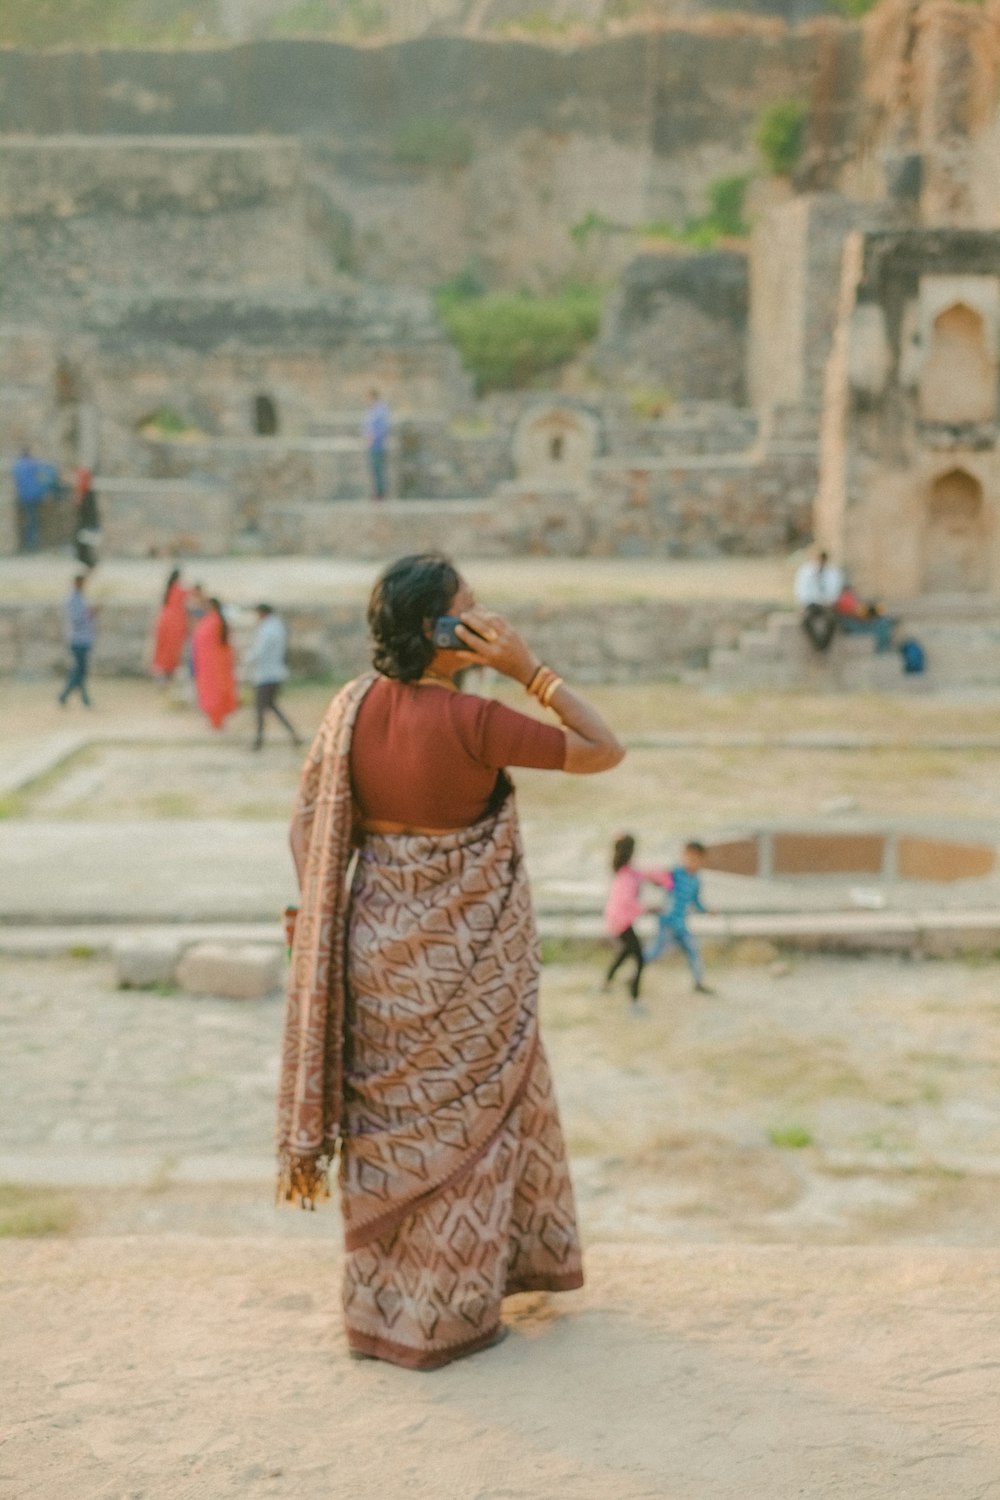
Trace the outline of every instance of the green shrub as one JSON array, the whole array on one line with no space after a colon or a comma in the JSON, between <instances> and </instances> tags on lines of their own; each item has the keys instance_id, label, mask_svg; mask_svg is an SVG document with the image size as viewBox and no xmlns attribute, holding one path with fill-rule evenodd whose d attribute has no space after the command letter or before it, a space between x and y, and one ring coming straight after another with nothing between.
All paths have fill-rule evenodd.
<instances>
[{"instance_id":1,"label":"green shrub","mask_svg":"<svg viewBox=\"0 0 1000 1500\"><path fill-rule=\"evenodd\" d=\"M579 249L583 249L592 235L596 233L613 231L620 227L616 225L605 216L594 210L589 210L580 221L570 227L569 232L571 238Z\"/></svg>"},{"instance_id":2,"label":"green shrub","mask_svg":"<svg viewBox=\"0 0 1000 1500\"><path fill-rule=\"evenodd\" d=\"M460 302L479 297L485 294L488 289L483 273L475 262L469 262L450 279L436 287L434 294L439 306L448 303Z\"/></svg>"},{"instance_id":3,"label":"green shrub","mask_svg":"<svg viewBox=\"0 0 1000 1500\"><path fill-rule=\"evenodd\" d=\"M411 119L400 126L395 136L394 153L397 160L407 165L440 170L449 170L466 166L472 158L474 146L471 134L462 124L446 116L430 116Z\"/></svg>"},{"instance_id":4,"label":"green shrub","mask_svg":"<svg viewBox=\"0 0 1000 1500\"><path fill-rule=\"evenodd\" d=\"M659 239L697 249L709 249L714 247L720 238L743 238L750 232L742 216L748 181L744 175L731 175L713 181L708 188L709 212L704 215L690 218L681 226L669 220L658 220L641 226L639 232L648 238Z\"/></svg>"},{"instance_id":5,"label":"green shrub","mask_svg":"<svg viewBox=\"0 0 1000 1500\"><path fill-rule=\"evenodd\" d=\"M466 366L475 377L478 391L522 388L530 384L535 377L569 360L599 332L601 292L593 286L572 286L555 295L538 297L526 293L485 295L462 299L453 295L438 297L438 311L446 330L458 348Z\"/></svg>"},{"instance_id":6,"label":"green shrub","mask_svg":"<svg viewBox=\"0 0 1000 1500\"><path fill-rule=\"evenodd\" d=\"M742 237L749 231L743 217L748 181L746 175L734 174L714 180L708 188L709 212L704 222L716 227L721 236Z\"/></svg>"},{"instance_id":7,"label":"green shrub","mask_svg":"<svg viewBox=\"0 0 1000 1500\"><path fill-rule=\"evenodd\" d=\"M140 430L145 434L152 437L169 437L180 436L194 430L191 424L178 412L171 408L163 408L147 416L140 425Z\"/></svg>"},{"instance_id":8,"label":"green shrub","mask_svg":"<svg viewBox=\"0 0 1000 1500\"><path fill-rule=\"evenodd\" d=\"M756 132L756 146L767 168L773 175L787 175L793 171L799 160L804 145L808 113L807 106L799 100L787 99L770 104L760 115Z\"/></svg>"}]
</instances>

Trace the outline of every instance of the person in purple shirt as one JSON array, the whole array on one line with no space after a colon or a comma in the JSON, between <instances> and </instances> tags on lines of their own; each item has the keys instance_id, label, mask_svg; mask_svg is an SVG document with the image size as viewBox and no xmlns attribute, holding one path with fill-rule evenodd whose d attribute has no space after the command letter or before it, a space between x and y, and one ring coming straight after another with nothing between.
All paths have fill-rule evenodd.
<instances>
[{"instance_id":1,"label":"person in purple shirt","mask_svg":"<svg viewBox=\"0 0 1000 1500\"><path fill-rule=\"evenodd\" d=\"M23 546L25 551L32 552L38 549L41 505L46 496L57 488L58 474L55 468L34 457L28 449L24 449L12 467L17 503L23 518Z\"/></svg>"},{"instance_id":2,"label":"person in purple shirt","mask_svg":"<svg viewBox=\"0 0 1000 1500\"><path fill-rule=\"evenodd\" d=\"M391 428L391 420L388 405L381 397L378 390L372 389L369 393L369 404L364 421L364 435L368 453L373 493L375 500L385 500L388 490L388 445Z\"/></svg>"}]
</instances>

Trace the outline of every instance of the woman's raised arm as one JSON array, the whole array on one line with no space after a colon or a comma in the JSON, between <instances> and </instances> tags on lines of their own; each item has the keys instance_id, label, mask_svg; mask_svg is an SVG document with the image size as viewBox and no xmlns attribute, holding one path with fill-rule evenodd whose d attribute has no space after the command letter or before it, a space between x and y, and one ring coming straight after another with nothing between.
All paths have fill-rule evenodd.
<instances>
[{"instance_id":1,"label":"woman's raised arm","mask_svg":"<svg viewBox=\"0 0 1000 1500\"><path fill-rule=\"evenodd\" d=\"M611 769L620 763L626 754L624 748L597 710L581 696L561 682L546 701L562 721L567 743L564 770L573 774L592 774ZM470 649L462 655L481 665L487 665L527 687L539 670L541 662L514 627L499 615L476 608L462 613L463 624L456 629Z\"/></svg>"}]
</instances>

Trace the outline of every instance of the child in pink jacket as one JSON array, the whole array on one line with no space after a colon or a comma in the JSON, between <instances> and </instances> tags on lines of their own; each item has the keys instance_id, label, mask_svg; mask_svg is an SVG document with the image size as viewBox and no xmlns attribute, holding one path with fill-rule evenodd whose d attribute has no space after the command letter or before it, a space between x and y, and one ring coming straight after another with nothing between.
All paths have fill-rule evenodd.
<instances>
[{"instance_id":1,"label":"child in pink jacket","mask_svg":"<svg viewBox=\"0 0 1000 1500\"><path fill-rule=\"evenodd\" d=\"M631 834L624 834L615 841L612 854L613 879L604 914L605 928L609 936L616 940L618 947L606 977L605 986L609 985L621 965L630 957L635 961L635 971L629 986L633 1007L640 1007L639 990L644 961L642 944L634 928L634 923L644 910L639 890L644 882L653 883L670 890L672 879L668 872L642 871L632 864L637 841Z\"/></svg>"}]
</instances>

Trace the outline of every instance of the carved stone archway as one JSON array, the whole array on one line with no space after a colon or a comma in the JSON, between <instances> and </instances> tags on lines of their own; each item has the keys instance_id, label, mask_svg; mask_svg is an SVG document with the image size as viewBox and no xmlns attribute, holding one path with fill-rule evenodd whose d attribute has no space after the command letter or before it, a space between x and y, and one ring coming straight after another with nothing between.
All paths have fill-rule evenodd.
<instances>
[{"instance_id":1,"label":"carved stone archway","mask_svg":"<svg viewBox=\"0 0 1000 1500\"><path fill-rule=\"evenodd\" d=\"M921 420L952 425L993 421L997 407L997 368L992 357L982 314L960 300L942 311L934 320L930 345L920 374L919 409Z\"/></svg>"},{"instance_id":2,"label":"carved stone archway","mask_svg":"<svg viewBox=\"0 0 1000 1500\"><path fill-rule=\"evenodd\" d=\"M963 469L955 468L940 476L931 486L924 546L924 591L930 593L982 592L992 584L983 488L976 478Z\"/></svg>"},{"instance_id":3,"label":"carved stone archway","mask_svg":"<svg viewBox=\"0 0 1000 1500\"><path fill-rule=\"evenodd\" d=\"M596 421L590 413L570 405L554 404L533 407L521 419L514 437L515 462L519 478L565 483L573 487L583 483L598 448L598 430Z\"/></svg>"}]
</instances>

